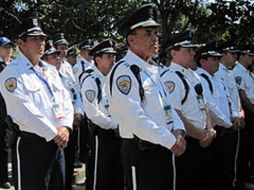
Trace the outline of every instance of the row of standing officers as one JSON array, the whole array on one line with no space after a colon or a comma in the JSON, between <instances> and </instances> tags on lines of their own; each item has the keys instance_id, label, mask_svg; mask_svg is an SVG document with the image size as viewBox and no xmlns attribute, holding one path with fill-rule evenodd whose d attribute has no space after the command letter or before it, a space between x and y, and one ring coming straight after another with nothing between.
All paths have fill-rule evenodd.
<instances>
[{"instance_id":1,"label":"row of standing officers","mask_svg":"<svg viewBox=\"0 0 254 190\"><path fill-rule=\"evenodd\" d=\"M73 140L84 116L87 120L89 133L89 155L86 161L87 171L86 189L126 190L175 189L181 190L212 189L232 189L241 188L242 183L251 179L249 163L253 164L252 120L254 111L253 102L254 83L253 76L247 69L253 62L254 53L248 48L241 52L223 43L220 48L212 44L200 47L192 43L188 33L177 34L162 45L167 54L167 64L161 66L154 57L159 51L157 32L159 25L156 21L155 8L150 4L141 7L126 19L121 32L126 39L128 50L125 56L116 63L114 45L111 40L105 40L95 45L90 42L81 45L82 58L72 67L65 59L68 43L62 33L53 39L55 47L49 45L44 52L46 35L42 30L38 19L34 18L27 20L19 27L17 41L21 54L0 73L0 89L7 107L7 113L18 126L17 140L12 148L14 183L16 190L71 189L71 179L75 155ZM239 54L239 63L235 63ZM219 49L221 53L214 51Z\"/></svg>"}]
</instances>

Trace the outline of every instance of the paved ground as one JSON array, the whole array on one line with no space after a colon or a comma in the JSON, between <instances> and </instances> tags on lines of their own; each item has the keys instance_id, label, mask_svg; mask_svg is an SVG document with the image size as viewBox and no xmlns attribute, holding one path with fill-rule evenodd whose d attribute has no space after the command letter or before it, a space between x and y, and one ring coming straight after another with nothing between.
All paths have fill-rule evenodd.
<instances>
[{"instance_id":1,"label":"paved ground","mask_svg":"<svg viewBox=\"0 0 254 190\"><path fill-rule=\"evenodd\" d=\"M80 168L76 168L74 171L74 176L73 174L74 179L73 190L85 190L85 165L84 165ZM8 165L9 171L9 177L11 180L11 164ZM9 190L14 190L16 189L12 186ZM7 189L0 188L0 190L5 190Z\"/></svg>"},{"instance_id":2,"label":"paved ground","mask_svg":"<svg viewBox=\"0 0 254 190\"><path fill-rule=\"evenodd\" d=\"M74 181L73 188L72 190L85 190L85 165L83 164L84 165L80 168L77 168L75 169L73 177L74 177ZM246 184L246 190L254 190L254 184ZM9 164L9 176L11 179L11 164ZM13 186L8 190L15 190ZM6 190L1 188L0 188L0 190Z\"/></svg>"}]
</instances>

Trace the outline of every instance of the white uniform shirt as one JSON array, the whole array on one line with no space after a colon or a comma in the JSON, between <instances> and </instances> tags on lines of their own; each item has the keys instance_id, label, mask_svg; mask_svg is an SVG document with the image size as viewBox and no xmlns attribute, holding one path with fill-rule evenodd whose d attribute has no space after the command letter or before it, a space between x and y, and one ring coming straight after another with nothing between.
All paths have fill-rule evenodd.
<instances>
[{"instance_id":1,"label":"white uniform shirt","mask_svg":"<svg viewBox=\"0 0 254 190\"><path fill-rule=\"evenodd\" d=\"M159 69L160 68L150 65L135 54L129 50L124 58L123 57L124 62L118 66L114 73L112 83L112 95L110 91L110 81L111 73L114 69L114 66L108 76L107 81L106 93L108 94L109 102L109 111L116 119L117 123L119 123L120 135L124 138L132 138L136 136L143 140L145 140L155 144L159 144L169 149L175 144L175 138L171 131L178 128L185 130L182 122L171 105L168 97L169 95L160 78ZM141 103L141 98L139 93L140 87L137 79L131 70L131 65L135 65L139 68L140 72L141 83L144 91L144 99Z\"/></svg>"},{"instance_id":2,"label":"white uniform shirt","mask_svg":"<svg viewBox=\"0 0 254 190\"><path fill-rule=\"evenodd\" d=\"M62 108L63 118L57 119L52 108L53 107L52 96L47 86L35 73L32 68L36 69L23 54L15 59L12 63L8 65L0 75L0 89L6 103L8 113L19 126L20 130L36 134L44 138L48 141L53 139L57 133L56 127L61 126L72 128L73 120L73 108L70 96L64 87L61 80L56 71L49 68L45 65L46 70L44 72L55 100Z\"/></svg>"},{"instance_id":3,"label":"white uniform shirt","mask_svg":"<svg viewBox=\"0 0 254 190\"><path fill-rule=\"evenodd\" d=\"M164 73L166 74L162 76L162 79L164 83L168 88L173 105L175 109L180 110L183 114L195 127L200 128L202 129L206 127L206 113L204 107L205 109L205 100L203 99L198 99L197 93L196 92L193 85L197 85L199 82L200 84L199 80L194 72L181 66L178 64L171 62L171 64L169 68L171 72ZM178 71L183 74L185 79L188 84L189 88L189 91L185 102L182 105L182 100L183 100L186 94L186 90L183 82L181 78L174 72Z\"/></svg>"},{"instance_id":4,"label":"white uniform shirt","mask_svg":"<svg viewBox=\"0 0 254 190\"><path fill-rule=\"evenodd\" d=\"M62 59L61 61L60 70L59 68L59 73L63 76L67 77L71 77L74 82L75 80L73 73L73 72L71 64L64 59Z\"/></svg>"},{"instance_id":5,"label":"white uniform shirt","mask_svg":"<svg viewBox=\"0 0 254 190\"><path fill-rule=\"evenodd\" d=\"M76 81L73 73L73 69L70 63L69 63L64 59L62 60L61 61L61 65L59 71L61 78L66 88L70 93L74 107L75 111L75 113L82 113L84 112L82 108L82 103L80 91L80 87L78 83ZM73 97L76 95L77 98Z\"/></svg>"},{"instance_id":6,"label":"white uniform shirt","mask_svg":"<svg viewBox=\"0 0 254 190\"><path fill-rule=\"evenodd\" d=\"M234 76L237 84L239 88L239 89L243 90L248 98L251 102L253 105L254 103L254 81L252 77L250 75L250 71L245 68L242 64L238 63L234 66L233 70Z\"/></svg>"},{"instance_id":7,"label":"white uniform shirt","mask_svg":"<svg viewBox=\"0 0 254 190\"><path fill-rule=\"evenodd\" d=\"M57 72L59 74L64 86L69 93L71 98L74 109L74 113L78 113L83 114L82 104L81 97L81 96L75 85L76 85L74 80L73 82L73 78L67 76L63 76ZM47 64L47 66L53 69L55 69L55 66L51 65L52 64Z\"/></svg>"},{"instance_id":8,"label":"white uniform shirt","mask_svg":"<svg viewBox=\"0 0 254 190\"><path fill-rule=\"evenodd\" d=\"M254 72L250 72L251 76L251 77L254 81Z\"/></svg>"},{"instance_id":9,"label":"white uniform shirt","mask_svg":"<svg viewBox=\"0 0 254 190\"><path fill-rule=\"evenodd\" d=\"M109 112L108 109L109 106L107 96L105 92L105 88L106 78L96 67L92 67L93 71L92 73L85 75L87 76L82 84L81 88L81 92L82 96L84 109L86 110L86 114L89 119L95 124L104 129L115 129L117 128L117 124L113 119L113 118ZM101 94L100 100L98 100L98 96L100 90ZM100 85L99 83L98 85L95 80L99 80Z\"/></svg>"},{"instance_id":10,"label":"white uniform shirt","mask_svg":"<svg viewBox=\"0 0 254 190\"><path fill-rule=\"evenodd\" d=\"M90 62L83 57L81 57L73 67L73 72L75 79L78 84L80 84L81 80L80 79L81 74L86 70L93 67L93 63L91 62Z\"/></svg>"},{"instance_id":11,"label":"white uniform shirt","mask_svg":"<svg viewBox=\"0 0 254 190\"><path fill-rule=\"evenodd\" d=\"M241 106L239 94L237 87L236 82L234 78L233 73L232 71L225 67L226 66L220 63L218 71L215 73L215 77L217 78L221 78L222 82L223 80L225 85L226 85L227 91L231 100L232 104L232 117L239 117L240 109L241 111Z\"/></svg>"},{"instance_id":12,"label":"white uniform shirt","mask_svg":"<svg viewBox=\"0 0 254 190\"><path fill-rule=\"evenodd\" d=\"M201 77L201 81L203 89L203 93L207 101L207 104L211 114L211 118L212 120L213 126L217 125L226 127L227 128L231 127L232 125L231 120L230 122L229 112L224 113L223 111L225 106L228 110L229 105L228 104L227 93L223 88L221 91L222 84L219 84L221 80L216 80L214 76L211 76L208 72L201 68L198 68L196 71ZM210 89L209 83L206 79L201 76L202 75L202 74L207 76L209 81L210 81L211 87Z\"/></svg>"},{"instance_id":13,"label":"white uniform shirt","mask_svg":"<svg viewBox=\"0 0 254 190\"><path fill-rule=\"evenodd\" d=\"M72 101L72 103L74 107L74 112L77 113L82 114L83 116L83 111L80 91L78 89L76 85L75 81L72 80L72 78L60 75L60 77L62 81L64 86L68 91L70 94Z\"/></svg>"}]
</instances>

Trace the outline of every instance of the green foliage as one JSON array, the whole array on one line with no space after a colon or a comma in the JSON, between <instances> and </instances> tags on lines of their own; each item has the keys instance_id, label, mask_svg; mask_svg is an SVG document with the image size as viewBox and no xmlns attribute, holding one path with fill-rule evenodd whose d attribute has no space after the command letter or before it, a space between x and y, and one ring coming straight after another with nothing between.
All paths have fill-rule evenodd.
<instances>
[{"instance_id":1,"label":"green foliage","mask_svg":"<svg viewBox=\"0 0 254 190\"><path fill-rule=\"evenodd\" d=\"M118 40L122 38L118 33L119 28L123 22L123 18L142 4L151 2L157 5L159 12L159 17L161 25L162 42L169 37L172 32L177 30L180 31L189 28L194 32L196 40L201 43L217 40L235 39L239 43L253 43L254 37L254 28L249 26L254 26L254 8L252 0L241 0L237 1L219 0L213 3L208 4L203 0L148 0L144 1L132 0L123 0L119 1L111 0L8 0L3 3L0 2L0 35L5 35L12 38L15 36L15 27L26 15L27 11L35 10L39 12L43 22L43 27L45 31L50 37L59 32L64 32L69 42L73 45L77 44L87 38L92 38L97 39L110 37Z\"/></svg>"}]
</instances>

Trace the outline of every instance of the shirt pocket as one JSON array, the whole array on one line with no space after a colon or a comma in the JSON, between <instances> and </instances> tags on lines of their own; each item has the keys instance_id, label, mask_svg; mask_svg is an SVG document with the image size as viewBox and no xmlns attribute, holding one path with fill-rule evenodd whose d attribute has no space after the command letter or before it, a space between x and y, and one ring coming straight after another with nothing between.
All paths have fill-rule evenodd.
<instances>
[{"instance_id":1,"label":"shirt pocket","mask_svg":"<svg viewBox=\"0 0 254 190\"><path fill-rule=\"evenodd\" d=\"M153 85L154 84L149 81L145 81L143 87L144 88L145 100L147 107L147 108L152 114L156 114L160 113L164 105L163 104L162 96L161 95L159 90L157 86Z\"/></svg>"},{"instance_id":2,"label":"shirt pocket","mask_svg":"<svg viewBox=\"0 0 254 190\"><path fill-rule=\"evenodd\" d=\"M45 102L45 97L43 98L42 99L43 95L43 87L40 83L39 85L36 81L25 81L24 84L25 90L26 88L26 93L27 93L26 95L30 97L30 99L34 102L36 106L40 106L43 102L44 100Z\"/></svg>"}]
</instances>

